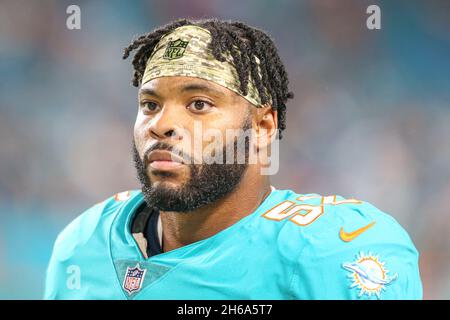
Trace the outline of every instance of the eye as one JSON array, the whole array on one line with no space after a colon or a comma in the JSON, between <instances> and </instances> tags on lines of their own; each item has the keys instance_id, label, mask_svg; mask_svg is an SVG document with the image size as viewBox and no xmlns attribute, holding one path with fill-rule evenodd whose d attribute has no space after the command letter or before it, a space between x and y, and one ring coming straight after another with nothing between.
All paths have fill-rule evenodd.
<instances>
[{"instance_id":1,"label":"eye","mask_svg":"<svg viewBox=\"0 0 450 320\"><path fill-rule=\"evenodd\" d=\"M141 107L144 108L145 111L152 112L156 112L159 108L158 104L154 102L149 101L145 101L141 103Z\"/></svg>"},{"instance_id":2,"label":"eye","mask_svg":"<svg viewBox=\"0 0 450 320\"><path fill-rule=\"evenodd\" d=\"M210 111L213 106L212 104L206 101L202 100L195 100L187 106L188 107L186 108L195 113L201 113Z\"/></svg>"}]
</instances>

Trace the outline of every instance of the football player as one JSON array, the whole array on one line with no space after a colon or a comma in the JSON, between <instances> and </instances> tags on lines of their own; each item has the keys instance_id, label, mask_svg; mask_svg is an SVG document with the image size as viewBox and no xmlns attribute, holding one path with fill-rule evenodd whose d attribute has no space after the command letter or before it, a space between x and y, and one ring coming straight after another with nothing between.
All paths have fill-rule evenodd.
<instances>
[{"instance_id":1,"label":"football player","mask_svg":"<svg viewBox=\"0 0 450 320\"><path fill-rule=\"evenodd\" d=\"M88 209L65 228L57 238L47 272L45 298L50 299L422 299L422 288L418 266L418 253L407 233L392 217L366 202L334 195L299 194L291 190L279 190L271 185L270 175L263 174L264 156L250 163L250 153L260 154L275 143L285 128L287 100L294 96L289 90L287 73L271 38L264 32L241 22L214 20L183 20L176 21L137 38L125 49L124 59L135 49L133 85L139 88L139 105L134 130L133 154L141 189L122 192ZM195 133L198 128L202 132L216 132L214 144ZM228 142L218 138L226 135L227 129L242 132ZM244 145L244 161L240 161L234 152ZM205 157L204 148L212 145L215 150ZM251 143L244 135L249 129L252 133Z\"/></svg>"}]
</instances>

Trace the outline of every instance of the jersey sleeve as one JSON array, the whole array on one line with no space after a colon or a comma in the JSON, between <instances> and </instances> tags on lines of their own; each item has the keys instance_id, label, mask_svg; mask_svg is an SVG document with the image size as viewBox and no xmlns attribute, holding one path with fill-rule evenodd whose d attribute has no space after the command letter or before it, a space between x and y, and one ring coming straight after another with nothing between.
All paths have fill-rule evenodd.
<instances>
[{"instance_id":1,"label":"jersey sleeve","mask_svg":"<svg viewBox=\"0 0 450 320\"><path fill-rule=\"evenodd\" d=\"M58 236L54 244L51 257L46 272L44 298L46 300L63 298L70 289L77 286L77 273L79 273L78 264L74 262L74 258L77 248L81 246L89 240L97 225L104 208L103 202L90 208L81 214L68 225L64 229Z\"/></svg>"},{"instance_id":2,"label":"jersey sleeve","mask_svg":"<svg viewBox=\"0 0 450 320\"><path fill-rule=\"evenodd\" d=\"M307 240L300 252L291 282L291 289L295 299L373 299L402 300L422 299L422 286L419 272L418 261L419 254L407 233L393 218L366 202L355 204L344 203L337 205L326 205L320 232L304 233Z\"/></svg>"},{"instance_id":3,"label":"jersey sleeve","mask_svg":"<svg viewBox=\"0 0 450 320\"><path fill-rule=\"evenodd\" d=\"M77 298L77 294L88 289L84 286L80 285L84 269L88 270L96 264L100 264L88 253L96 250L101 251L107 250L102 247L108 236L108 221L113 219L118 209L127 200L132 196L129 190L115 195L89 208L67 225L64 229L58 236L54 244L50 260L47 268L45 280L44 299L68 299Z\"/></svg>"}]
</instances>

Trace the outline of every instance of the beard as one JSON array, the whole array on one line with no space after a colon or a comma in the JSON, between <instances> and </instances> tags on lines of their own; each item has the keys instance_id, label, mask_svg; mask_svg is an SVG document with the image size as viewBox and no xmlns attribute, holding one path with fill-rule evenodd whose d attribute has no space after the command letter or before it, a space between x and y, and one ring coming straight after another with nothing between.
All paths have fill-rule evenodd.
<instances>
[{"instance_id":1,"label":"beard","mask_svg":"<svg viewBox=\"0 0 450 320\"><path fill-rule=\"evenodd\" d=\"M234 163L228 164L229 163L220 164L216 163L206 164L196 164L191 161L186 165L190 167L188 180L179 187L169 187L161 183L156 186L151 180L147 172L148 165L139 155L133 139L133 158L135 167L137 171L137 175L142 187L142 192L147 205L162 211L183 212L190 212L206 205L216 202L232 192L239 184L248 166L249 150L249 142L242 135L237 137L234 141L223 147L223 155L226 157L227 152L234 152ZM143 158L145 160L148 153L155 150L162 150L173 151L174 147L166 143L158 142L145 151ZM243 164L237 162L238 146L243 143L245 150L245 160ZM251 128L251 120L248 115L241 128L244 132ZM173 173L165 172L154 173L161 177L174 175ZM183 159L191 159L189 155L182 154Z\"/></svg>"}]
</instances>

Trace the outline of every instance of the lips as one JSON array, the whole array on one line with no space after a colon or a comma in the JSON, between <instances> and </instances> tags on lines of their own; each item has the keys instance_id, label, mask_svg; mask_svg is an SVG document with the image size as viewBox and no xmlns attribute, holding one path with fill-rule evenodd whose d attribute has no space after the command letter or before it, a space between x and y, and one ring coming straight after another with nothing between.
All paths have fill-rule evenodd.
<instances>
[{"instance_id":1,"label":"lips","mask_svg":"<svg viewBox=\"0 0 450 320\"><path fill-rule=\"evenodd\" d=\"M151 168L158 170L168 170L172 169L177 168L183 165L184 163L183 159L176 155L168 151L160 150L156 150L151 152L150 152L148 157L147 162Z\"/></svg>"}]
</instances>

